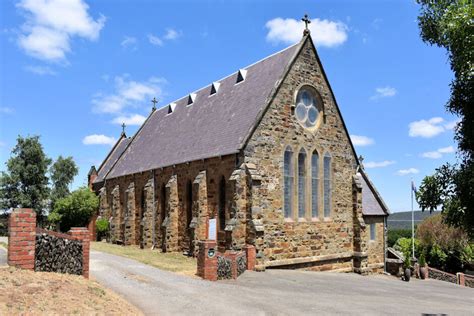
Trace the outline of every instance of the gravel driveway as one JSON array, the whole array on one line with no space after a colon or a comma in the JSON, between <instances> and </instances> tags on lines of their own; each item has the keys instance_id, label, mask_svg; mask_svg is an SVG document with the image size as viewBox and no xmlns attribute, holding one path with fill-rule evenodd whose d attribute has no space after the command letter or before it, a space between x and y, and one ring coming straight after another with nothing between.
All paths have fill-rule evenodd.
<instances>
[{"instance_id":1,"label":"gravel driveway","mask_svg":"<svg viewBox=\"0 0 474 316\"><path fill-rule=\"evenodd\" d=\"M157 269L123 257L91 251L91 274L96 280L117 292L148 314L173 315L217 315L221 314L236 315L288 315L329 314L378 315L382 314L415 315L426 313L441 313L459 315L473 315L474 305L474 290L435 280L403 282L389 276L361 276L356 274L324 273L283 270L271 270L261 273L247 271L236 281L210 282L179 275Z\"/></svg>"}]
</instances>

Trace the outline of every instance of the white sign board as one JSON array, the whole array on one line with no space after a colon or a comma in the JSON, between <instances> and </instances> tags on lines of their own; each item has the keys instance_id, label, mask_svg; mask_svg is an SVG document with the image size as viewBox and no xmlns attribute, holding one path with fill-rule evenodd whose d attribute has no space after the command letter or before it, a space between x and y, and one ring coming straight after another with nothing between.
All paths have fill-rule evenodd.
<instances>
[{"instance_id":1,"label":"white sign board","mask_svg":"<svg viewBox=\"0 0 474 316\"><path fill-rule=\"evenodd\" d=\"M217 223L216 219L209 219L208 239L209 240L216 240L216 227Z\"/></svg>"}]
</instances>

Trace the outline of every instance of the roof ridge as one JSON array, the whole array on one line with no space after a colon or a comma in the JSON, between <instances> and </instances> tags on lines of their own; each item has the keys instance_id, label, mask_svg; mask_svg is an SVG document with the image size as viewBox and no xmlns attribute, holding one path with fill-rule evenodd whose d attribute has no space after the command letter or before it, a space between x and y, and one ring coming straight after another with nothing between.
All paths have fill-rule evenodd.
<instances>
[{"instance_id":1,"label":"roof ridge","mask_svg":"<svg viewBox=\"0 0 474 316\"><path fill-rule=\"evenodd\" d=\"M97 170L97 172L98 174L105 163L111 155L116 149L123 139L124 138L126 138L127 137L123 134L121 134L121 135L117 141L109 152L106 157L102 162Z\"/></svg>"},{"instance_id":2,"label":"roof ridge","mask_svg":"<svg viewBox=\"0 0 474 316\"><path fill-rule=\"evenodd\" d=\"M378 191L375 187L375 186L372 182L368 176L368 175L364 169L360 167L359 171L364 179L368 185L370 189L374 195L376 199L381 205L387 215L388 215L391 213L388 207Z\"/></svg>"}]
</instances>

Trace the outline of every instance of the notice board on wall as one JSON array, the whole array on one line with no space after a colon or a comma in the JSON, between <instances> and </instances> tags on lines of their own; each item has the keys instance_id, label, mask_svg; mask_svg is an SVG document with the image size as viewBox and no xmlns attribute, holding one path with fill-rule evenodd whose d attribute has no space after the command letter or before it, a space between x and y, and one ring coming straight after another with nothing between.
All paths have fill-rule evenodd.
<instances>
[{"instance_id":1,"label":"notice board on wall","mask_svg":"<svg viewBox=\"0 0 474 316\"><path fill-rule=\"evenodd\" d=\"M209 219L208 240L216 240L217 234L216 227L217 223L216 219Z\"/></svg>"}]
</instances>

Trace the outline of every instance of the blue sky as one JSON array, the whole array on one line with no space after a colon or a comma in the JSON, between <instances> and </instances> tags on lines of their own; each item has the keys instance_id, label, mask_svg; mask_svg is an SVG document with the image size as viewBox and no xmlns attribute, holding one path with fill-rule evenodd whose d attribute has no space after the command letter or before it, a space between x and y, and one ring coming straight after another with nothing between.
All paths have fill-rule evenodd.
<instances>
[{"instance_id":1,"label":"blue sky","mask_svg":"<svg viewBox=\"0 0 474 316\"><path fill-rule=\"evenodd\" d=\"M449 83L452 77L445 51L439 48L428 46L421 41L416 19L419 8L413 1L140 1L72 0L24 0L0 2L0 170L5 170L5 163L18 135L40 135L46 154L54 159L59 155L73 156L81 170L72 187L85 184L87 172L92 164L98 166L120 134L122 120L127 122L127 134L132 136L151 109L150 100L155 96L160 100L159 107L290 45L301 38L302 26L299 20L306 11L312 19L311 31L324 67L358 153L363 155L366 169L392 211L410 210L410 180L420 183L423 177L445 162L455 162L455 147L452 128L457 119L444 111L444 105L449 97Z\"/></svg>"}]
</instances>

